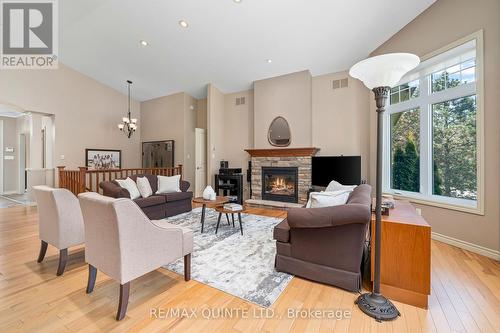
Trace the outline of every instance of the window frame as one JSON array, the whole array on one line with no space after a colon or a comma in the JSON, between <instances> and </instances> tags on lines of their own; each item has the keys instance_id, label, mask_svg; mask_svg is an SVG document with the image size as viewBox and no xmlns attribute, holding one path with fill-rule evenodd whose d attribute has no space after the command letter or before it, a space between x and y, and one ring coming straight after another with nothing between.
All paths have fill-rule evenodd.
<instances>
[{"instance_id":1,"label":"window frame","mask_svg":"<svg viewBox=\"0 0 500 333\"><path fill-rule=\"evenodd\" d=\"M480 215L484 215L484 114L483 110L484 106L483 43L483 29L471 34L420 58L422 62L475 39L476 47L476 73L475 81L467 83L454 87L435 92L431 92L432 75L430 74L418 78L420 93L419 97L391 105L388 100L383 119L384 130L383 151L383 193L391 194L398 198L406 199L412 202L456 210ZM477 200L471 200L437 195L433 194L433 172L432 105L438 103L471 95L476 95L476 116ZM420 193L392 189L391 171L392 167L390 114L411 110L416 108L420 108ZM396 86L417 80L413 78L400 81Z\"/></svg>"}]
</instances>

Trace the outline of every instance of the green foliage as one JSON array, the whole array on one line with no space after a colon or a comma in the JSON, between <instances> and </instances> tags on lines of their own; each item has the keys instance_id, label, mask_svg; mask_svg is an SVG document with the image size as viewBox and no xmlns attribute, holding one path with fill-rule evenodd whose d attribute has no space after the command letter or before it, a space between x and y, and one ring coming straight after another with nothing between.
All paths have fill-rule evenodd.
<instances>
[{"instance_id":1,"label":"green foliage","mask_svg":"<svg viewBox=\"0 0 500 333\"><path fill-rule=\"evenodd\" d=\"M433 194L466 199L476 199L477 194L476 129L476 96L469 96L432 105L433 143ZM397 189L419 192L419 140L420 124L419 109L415 109L391 115L392 173L392 188ZM460 84L460 80L452 79L445 70L439 77L432 76L432 91L436 92L454 87Z\"/></svg>"},{"instance_id":2,"label":"green foliage","mask_svg":"<svg viewBox=\"0 0 500 333\"><path fill-rule=\"evenodd\" d=\"M400 145L397 146L394 153L393 172L393 188L407 191L418 192L420 188L419 161L419 157L414 139L410 134L406 140L405 150L404 151Z\"/></svg>"},{"instance_id":3,"label":"green foliage","mask_svg":"<svg viewBox=\"0 0 500 333\"><path fill-rule=\"evenodd\" d=\"M432 108L433 128L434 194L467 199L476 199L477 194L476 133L476 96L468 96L457 99L434 104ZM442 88L442 82L446 82L447 88L454 87L460 84L459 80L449 79L448 73L444 71L439 82L433 82L433 90Z\"/></svg>"},{"instance_id":4,"label":"green foliage","mask_svg":"<svg viewBox=\"0 0 500 333\"><path fill-rule=\"evenodd\" d=\"M442 189L441 191L442 182L443 182L441 174L437 166L437 164L434 160L433 167L433 190L435 195L442 195Z\"/></svg>"}]
</instances>

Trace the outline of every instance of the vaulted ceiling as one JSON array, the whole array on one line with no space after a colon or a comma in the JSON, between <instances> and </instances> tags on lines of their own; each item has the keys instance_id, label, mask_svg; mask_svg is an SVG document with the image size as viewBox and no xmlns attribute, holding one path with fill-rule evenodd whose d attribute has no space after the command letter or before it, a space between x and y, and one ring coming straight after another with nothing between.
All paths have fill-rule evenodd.
<instances>
[{"instance_id":1,"label":"vaulted ceiling","mask_svg":"<svg viewBox=\"0 0 500 333\"><path fill-rule=\"evenodd\" d=\"M126 79L134 80L133 97L139 100L145 100L177 92L184 91L199 99L206 95L206 83L213 83L224 92L233 92L251 88L253 81L306 69L317 75L345 70L366 56L431 5L435 0L402 1L392 0L243 0L239 3L230 0L59 0L60 22L60 61L66 65L126 94ZM179 20L186 20L188 28L180 27ZM149 46L141 46L140 40L148 41Z\"/></svg>"}]
</instances>

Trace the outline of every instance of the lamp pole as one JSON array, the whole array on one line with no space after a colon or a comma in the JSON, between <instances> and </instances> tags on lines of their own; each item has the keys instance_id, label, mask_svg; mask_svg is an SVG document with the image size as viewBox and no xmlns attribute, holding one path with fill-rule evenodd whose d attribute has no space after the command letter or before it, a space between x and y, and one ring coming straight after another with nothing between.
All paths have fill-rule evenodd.
<instances>
[{"instance_id":1,"label":"lamp pole","mask_svg":"<svg viewBox=\"0 0 500 333\"><path fill-rule=\"evenodd\" d=\"M374 318L378 321L395 319L400 313L390 300L384 297L380 292L381 274L381 229L382 225L381 218L382 188L382 168L383 128L383 114L385 110L385 105L390 91L390 87L386 86L376 87L372 89L375 95L377 111L377 147L376 180L376 206L375 213L376 217L375 222L375 247L374 278L373 289L372 293L366 293L359 296L356 302L361 310L368 315Z\"/></svg>"},{"instance_id":2,"label":"lamp pole","mask_svg":"<svg viewBox=\"0 0 500 333\"><path fill-rule=\"evenodd\" d=\"M418 56L408 53L391 53L372 57L361 61L352 66L349 72L351 76L360 80L364 83L366 87L374 92L377 110L377 167L376 176L375 243L374 268L374 276L373 291L370 293L365 293L359 296L355 302L364 313L374 318L378 321L395 319L400 313L390 300L384 297L381 293L380 287L381 281L381 232L382 226L381 215L382 193L382 161L383 139L383 115L391 87L395 86L402 78L405 74L417 67L420 62Z\"/></svg>"}]
</instances>

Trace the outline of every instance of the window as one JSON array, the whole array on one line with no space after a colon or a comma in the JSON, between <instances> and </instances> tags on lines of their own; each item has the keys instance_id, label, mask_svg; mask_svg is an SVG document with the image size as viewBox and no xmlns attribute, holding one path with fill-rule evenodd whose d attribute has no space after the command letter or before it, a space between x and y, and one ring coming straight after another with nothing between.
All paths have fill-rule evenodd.
<instances>
[{"instance_id":1,"label":"window","mask_svg":"<svg viewBox=\"0 0 500 333\"><path fill-rule=\"evenodd\" d=\"M384 191L406 197L415 201L449 207L482 214L480 179L481 181L480 159L481 127L479 101L480 92L477 83L480 78L478 68L483 60L476 57L477 37L458 43L433 57L429 57L414 70L403 78L400 82L406 82L391 89L389 105L385 114L384 155Z\"/></svg>"},{"instance_id":2,"label":"window","mask_svg":"<svg viewBox=\"0 0 500 333\"><path fill-rule=\"evenodd\" d=\"M476 172L477 168L476 157L477 152L476 131L476 96L474 95L443 102L432 104L433 146L433 194L456 198L477 200L477 181Z\"/></svg>"},{"instance_id":3,"label":"window","mask_svg":"<svg viewBox=\"0 0 500 333\"><path fill-rule=\"evenodd\" d=\"M417 80L401 85L391 89L390 100L390 105L410 100L419 96L419 82L420 81Z\"/></svg>"},{"instance_id":4,"label":"window","mask_svg":"<svg viewBox=\"0 0 500 333\"><path fill-rule=\"evenodd\" d=\"M420 123L420 109L416 109L390 114L391 132L391 155L392 166L391 170L392 176L392 188L405 191L420 192L420 172L419 159L420 151L419 147Z\"/></svg>"},{"instance_id":5,"label":"window","mask_svg":"<svg viewBox=\"0 0 500 333\"><path fill-rule=\"evenodd\" d=\"M461 63L455 65L436 72L432 73L431 77L432 79L432 92L436 92L455 87L459 85L464 84L470 83L475 81L475 58L471 58Z\"/></svg>"}]
</instances>

